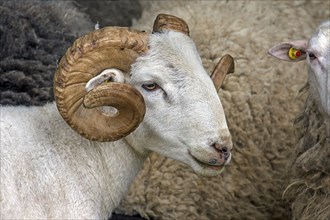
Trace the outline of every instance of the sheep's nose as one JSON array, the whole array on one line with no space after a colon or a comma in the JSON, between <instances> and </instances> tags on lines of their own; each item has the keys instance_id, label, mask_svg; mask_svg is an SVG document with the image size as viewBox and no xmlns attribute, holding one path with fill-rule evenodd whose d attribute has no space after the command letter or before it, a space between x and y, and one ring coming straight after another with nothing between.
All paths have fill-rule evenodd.
<instances>
[{"instance_id":1,"label":"sheep's nose","mask_svg":"<svg viewBox=\"0 0 330 220\"><path fill-rule=\"evenodd\" d=\"M217 150L220 154L223 159L224 157L224 160L226 160L230 157L232 146L231 142L226 143L222 143L216 142L211 145L211 146Z\"/></svg>"}]
</instances>

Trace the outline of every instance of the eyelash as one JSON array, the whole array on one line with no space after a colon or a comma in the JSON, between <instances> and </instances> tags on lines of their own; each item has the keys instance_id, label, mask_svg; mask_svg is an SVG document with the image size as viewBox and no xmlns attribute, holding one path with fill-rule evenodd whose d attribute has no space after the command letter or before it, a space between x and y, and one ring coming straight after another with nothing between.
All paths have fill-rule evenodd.
<instances>
[{"instance_id":1,"label":"eyelash","mask_svg":"<svg viewBox=\"0 0 330 220\"><path fill-rule=\"evenodd\" d=\"M316 59L316 57L314 53L310 52L308 54L310 60L312 60Z\"/></svg>"},{"instance_id":2,"label":"eyelash","mask_svg":"<svg viewBox=\"0 0 330 220\"><path fill-rule=\"evenodd\" d=\"M144 89L147 91L154 91L160 88L158 84L154 83L146 83L148 84L143 84L142 87Z\"/></svg>"}]
</instances>

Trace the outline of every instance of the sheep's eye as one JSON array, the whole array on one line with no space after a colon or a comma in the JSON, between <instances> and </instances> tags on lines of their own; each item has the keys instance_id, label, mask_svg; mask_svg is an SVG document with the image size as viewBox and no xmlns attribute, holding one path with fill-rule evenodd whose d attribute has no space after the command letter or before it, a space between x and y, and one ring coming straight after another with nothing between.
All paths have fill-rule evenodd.
<instances>
[{"instance_id":1,"label":"sheep's eye","mask_svg":"<svg viewBox=\"0 0 330 220\"><path fill-rule=\"evenodd\" d=\"M316 57L314 53L310 52L309 54L308 52L309 59L312 60L316 59Z\"/></svg>"},{"instance_id":2,"label":"sheep's eye","mask_svg":"<svg viewBox=\"0 0 330 220\"><path fill-rule=\"evenodd\" d=\"M143 84L142 87L143 88L148 91L153 91L159 88L161 88L155 83L149 83L147 84Z\"/></svg>"}]
</instances>

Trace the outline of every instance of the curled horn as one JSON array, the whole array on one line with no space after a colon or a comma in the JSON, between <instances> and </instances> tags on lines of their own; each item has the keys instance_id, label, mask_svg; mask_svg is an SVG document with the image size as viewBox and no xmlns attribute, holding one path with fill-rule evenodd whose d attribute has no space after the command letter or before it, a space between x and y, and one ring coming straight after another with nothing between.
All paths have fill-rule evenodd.
<instances>
[{"instance_id":1,"label":"curled horn","mask_svg":"<svg viewBox=\"0 0 330 220\"><path fill-rule=\"evenodd\" d=\"M160 32L164 30L174 30L185 34L189 36L189 28L186 22L183 20L175 16L166 14L159 14L156 18L154 22L153 28L153 32Z\"/></svg>"},{"instance_id":2,"label":"curled horn","mask_svg":"<svg viewBox=\"0 0 330 220\"><path fill-rule=\"evenodd\" d=\"M95 31L77 39L62 58L54 77L54 94L57 106L60 113L66 122L78 133L88 139L99 141L115 141L129 134L140 124L144 117L145 111L145 104L142 96L135 88L128 84L120 83L112 83L102 84L89 91L85 89L87 82L105 69L116 68L126 73L130 72L130 65L135 62L136 58L147 51L147 45L148 33L136 31L127 28L111 27L107 27ZM117 108L117 114L111 116L106 114L98 108L100 106L111 106Z\"/></svg>"},{"instance_id":3,"label":"curled horn","mask_svg":"<svg viewBox=\"0 0 330 220\"><path fill-rule=\"evenodd\" d=\"M233 57L227 54L223 56L217 64L212 73L210 77L211 77L212 80L217 91L219 90L227 74L232 73L234 72L235 68L234 61Z\"/></svg>"}]
</instances>

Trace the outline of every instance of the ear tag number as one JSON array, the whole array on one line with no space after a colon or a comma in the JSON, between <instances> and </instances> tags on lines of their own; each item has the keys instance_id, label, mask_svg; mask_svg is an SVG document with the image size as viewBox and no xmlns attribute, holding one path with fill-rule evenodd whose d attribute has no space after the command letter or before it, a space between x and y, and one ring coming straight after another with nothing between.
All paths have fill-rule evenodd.
<instances>
[{"instance_id":1,"label":"ear tag number","mask_svg":"<svg viewBox=\"0 0 330 220\"><path fill-rule=\"evenodd\" d=\"M296 49L292 47L292 49L291 47L288 53L288 56L293 60L295 60L300 57L302 53L301 50Z\"/></svg>"}]
</instances>

